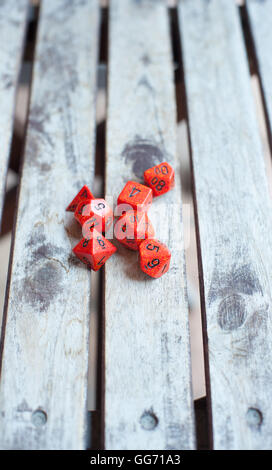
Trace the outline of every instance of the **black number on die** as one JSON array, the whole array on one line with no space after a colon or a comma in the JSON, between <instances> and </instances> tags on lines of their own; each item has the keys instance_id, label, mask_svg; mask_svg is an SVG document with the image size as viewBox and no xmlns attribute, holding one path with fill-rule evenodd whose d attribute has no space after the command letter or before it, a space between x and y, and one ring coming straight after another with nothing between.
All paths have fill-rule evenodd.
<instances>
[{"instance_id":1,"label":"black number on die","mask_svg":"<svg viewBox=\"0 0 272 470\"><path fill-rule=\"evenodd\" d=\"M146 266L145 264L145 268L147 269L151 269L159 265L160 264L160 260L158 259L153 259L153 260L148 262Z\"/></svg>"},{"instance_id":2,"label":"black number on die","mask_svg":"<svg viewBox=\"0 0 272 470\"><path fill-rule=\"evenodd\" d=\"M157 175L161 173L161 174L165 175L168 174L168 169L166 165L164 165L160 167L156 167L155 170L155 174L157 174Z\"/></svg>"},{"instance_id":3,"label":"black number on die","mask_svg":"<svg viewBox=\"0 0 272 470\"><path fill-rule=\"evenodd\" d=\"M96 226L97 226L99 222L98 221L96 218L97 217L92 217L92 218L86 221L85 224L87 227L88 225L90 230Z\"/></svg>"},{"instance_id":4,"label":"black number on die","mask_svg":"<svg viewBox=\"0 0 272 470\"><path fill-rule=\"evenodd\" d=\"M100 210L105 208L105 204L101 202L99 203L95 206L96 211L97 210Z\"/></svg>"},{"instance_id":5,"label":"black number on die","mask_svg":"<svg viewBox=\"0 0 272 470\"><path fill-rule=\"evenodd\" d=\"M134 196L140 192L141 192L141 190L135 187L133 187L131 192L129 196L129 197L133 197Z\"/></svg>"},{"instance_id":6,"label":"black number on die","mask_svg":"<svg viewBox=\"0 0 272 470\"><path fill-rule=\"evenodd\" d=\"M160 180L156 186L156 189L159 191L161 191L165 185L166 183L164 182L166 181Z\"/></svg>"},{"instance_id":7,"label":"black number on die","mask_svg":"<svg viewBox=\"0 0 272 470\"><path fill-rule=\"evenodd\" d=\"M158 253L159 249L159 246L153 245L150 243L149 242L146 246L146 249L150 250L148 251L152 251L156 250Z\"/></svg>"},{"instance_id":8,"label":"black number on die","mask_svg":"<svg viewBox=\"0 0 272 470\"><path fill-rule=\"evenodd\" d=\"M97 240L99 244L102 248L103 249L105 249L105 243L101 237L97 237Z\"/></svg>"}]
</instances>

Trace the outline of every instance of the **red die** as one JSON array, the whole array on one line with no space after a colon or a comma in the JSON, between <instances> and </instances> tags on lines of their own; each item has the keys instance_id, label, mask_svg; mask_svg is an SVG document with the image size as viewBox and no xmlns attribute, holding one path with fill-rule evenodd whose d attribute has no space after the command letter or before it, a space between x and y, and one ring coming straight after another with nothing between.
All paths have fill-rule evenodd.
<instances>
[{"instance_id":1,"label":"red die","mask_svg":"<svg viewBox=\"0 0 272 470\"><path fill-rule=\"evenodd\" d=\"M113 213L110 207L104 199L94 199L86 201L81 201L78 205L74 214L77 221L88 230L89 230L95 227L97 231L101 232L105 232L111 225L113 221ZM82 236L85 236L84 232Z\"/></svg>"},{"instance_id":2,"label":"red die","mask_svg":"<svg viewBox=\"0 0 272 470\"><path fill-rule=\"evenodd\" d=\"M93 229L91 238L82 238L80 241L73 249L74 254L83 262L90 268L95 271L99 270L105 263L116 251L116 247L108 240L101 234Z\"/></svg>"},{"instance_id":3,"label":"red die","mask_svg":"<svg viewBox=\"0 0 272 470\"><path fill-rule=\"evenodd\" d=\"M83 226L85 222L91 218L90 211L91 213L91 201L90 199L88 200L81 200L78 204L74 213L74 215L75 219L79 222L81 226ZM98 225L98 220L97 223L96 225Z\"/></svg>"},{"instance_id":4,"label":"red die","mask_svg":"<svg viewBox=\"0 0 272 470\"><path fill-rule=\"evenodd\" d=\"M123 215L119 218L115 225L114 230L115 235L118 241L128 248L136 251L139 247L140 243L147 238L156 236L152 225L146 213L145 212L129 211Z\"/></svg>"},{"instance_id":5,"label":"red die","mask_svg":"<svg viewBox=\"0 0 272 470\"><path fill-rule=\"evenodd\" d=\"M149 169L144 172L144 180L147 185L151 187L153 192L153 196L158 196L163 194L167 192L174 187L174 178L175 176L173 168L166 162L161 163Z\"/></svg>"},{"instance_id":6,"label":"red die","mask_svg":"<svg viewBox=\"0 0 272 470\"><path fill-rule=\"evenodd\" d=\"M140 259L140 263L142 271L154 278L159 278L168 271L170 264L171 254L167 246L158 240L154 239L147 239L142 242L139 247Z\"/></svg>"},{"instance_id":7,"label":"red die","mask_svg":"<svg viewBox=\"0 0 272 470\"><path fill-rule=\"evenodd\" d=\"M77 206L82 199L84 201L94 199L94 197L89 189L85 184L73 200L68 206L65 211L69 211L73 212L76 210Z\"/></svg>"},{"instance_id":8,"label":"red die","mask_svg":"<svg viewBox=\"0 0 272 470\"><path fill-rule=\"evenodd\" d=\"M118 205L125 205L129 207L123 209L125 210L123 211L131 209L142 211L147 211L152 202L152 193L151 189L139 183L132 181L128 181L120 194L118 198Z\"/></svg>"}]
</instances>

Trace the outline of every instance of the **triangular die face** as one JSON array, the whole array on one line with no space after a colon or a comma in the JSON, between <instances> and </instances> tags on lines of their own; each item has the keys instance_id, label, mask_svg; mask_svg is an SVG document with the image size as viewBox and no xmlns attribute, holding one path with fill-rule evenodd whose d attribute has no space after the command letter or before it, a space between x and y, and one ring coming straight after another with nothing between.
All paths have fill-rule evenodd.
<instances>
[{"instance_id":1,"label":"triangular die face","mask_svg":"<svg viewBox=\"0 0 272 470\"><path fill-rule=\"evenodd\" d=\"M115 251L115 247L102 235L97 232L96 233L92 241L92 253L93 253L95 257L97 254L104 253L111 253Z\"/></svg>"},{"instance_id":2,"label":"triangular die face","mask_svg":"<svg viewBox=\"0 0 272 470\"><path fill-rule=\"evenodd\" d=\"M93 199L94 199L94 196L86 185L84 185L79 192L65 210L68 211L74 212L76 210L77 206L82 199L84 200Z\"/></svg>"},{"instance_id":3,"label":"triangular die face","mask_svg":"<svg viewBox=\"0 0 272 470\"><path fill-rule=\"evenodd\" d=\"M89 267L93 269L93 259L91 255L87 255L85 256L81 256L80 258L82 262L83 262Z\"/></svg>"},{"instance_id":4,"label":"triangular die face","mask_svg":"<svg viewBox=\"0 0 272 470\"><path fill-rule=\"evenodd\" d=\"M92 244L92 252L95 257L98 254L103 252L103 253L108 251L107 246L107 245L105 242L105 240L103 240L102 235L101 235L96 238L93 239Z\"/></svg>"},{"instance_id":5,"label":"triangular die face","mask_svg":"<svg viewBox=\"0 0 272 470\"><path fill-rule=\"evenodd\" d=\"M110 258L113 253L108 251L103 252L103 251L99 252L96 252L94 255L93 260L94 266L98 269L105 264L106 261Z\"/></svg>"},{"instance_id":6,"label":"triangular die face","mask_svg":"<svg viewBox=\"0 0 272 470\"><path fill-rule=\"evenodd\" d=\"M91 244L91 240L86 239L82 238L79 243L73 248L73 252L78 255L87 255L91 254L92 250Z\"/></svg>"},{"instance_id":7,"label":"triangular die face","mask_svg":"<svg viewBox=\"0 0 272 470\"><path fill-rule=\"evenodd\" d=\"M91 217L91 207L90 200L80 200L75 211L75 217L80 216L87 217Z\"/></svg>"},{"instance_id":8,"label":"triangular die face","mask_svg":"<svg viewBox=\"0 0 272 470\"><path fill-rule=\"evenodd\" d=\"M73 249L74 254L82 261L87 264L90 264L91 268L93 265L93 257L92 253L91 240L83 239L80 240L80 241Z\"/></svg>"}]
</instances>

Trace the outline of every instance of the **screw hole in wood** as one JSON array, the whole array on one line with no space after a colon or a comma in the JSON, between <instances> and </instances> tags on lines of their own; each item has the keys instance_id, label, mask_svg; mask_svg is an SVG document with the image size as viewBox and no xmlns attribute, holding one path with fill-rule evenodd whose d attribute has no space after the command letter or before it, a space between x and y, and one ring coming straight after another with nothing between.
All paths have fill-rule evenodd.
<instances>
[{"instance_id":1,"label":"screw hole in wood","mask_svg":"<svg viewBox=\"0 0 272 470\"><path fill-rule=\"evenodd\" d=\"M43 410L39 410L39 409L32 413L31 420L33 424L37 427L40 427L45 425L47 421L47 415Z\"/></svg>"},{"instance_id":2,"label":"screw hole in wood","mask_svg":"<svg viewBox=\"0 0 272 470\"><path fill-rule=\"evenodd\" d=\"M156 428L158 424L159 421L157 417L152 410L148 411L145 411L142 415L140 419L140 423L142 428L146 430L152 430Z\"/></svg>"},{"instance_id":3,"label":"screw hole in wood","mask_svg":"<svg viewBox=\"0 0 272 470\"><path fill-rule=\"evenodd\" d=\"M249 408L247 411L246 418L248 426L252 428L259 428L261 425L263 421L263 416L261 412L261 411L256 408Z\"/></svg>"}]
</instances>

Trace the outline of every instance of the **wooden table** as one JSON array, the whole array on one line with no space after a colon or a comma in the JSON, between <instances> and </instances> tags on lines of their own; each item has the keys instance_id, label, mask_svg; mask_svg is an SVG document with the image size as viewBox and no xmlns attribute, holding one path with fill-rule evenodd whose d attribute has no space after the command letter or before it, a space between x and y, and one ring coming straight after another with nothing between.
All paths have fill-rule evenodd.
<instances>
[{"instance_id":1,"label":"wooden table","mask_svg":"<svg viewBox=\"0 0 272 470\"><path fill-rule=\"evenodd\" d=\"M171 271L159 280L151 281L138 269L137 255L121 247L104 267L103 312L102 417L101 434L105 449L196 449L195 417L191 381L190 346L182 216L182 201L176 135L176 107L182 108L188 119L194 189L202 311L210 442L214 449L272 449L272 410L271 401L272 363L272 229L271 204L256 112L250 81L249 67L239 9L232 0L180 0L174 14L180 34L174 34L166 2L159 0L111 0L109 9L107 109L105 175L105 194L115 199L127 180L141 181L144 169L166 160L174 166L176 173L176 188L151 207L151 218L155 227L164 222L172 256ZM99 1L45 0L40 3L30 102L2 333L0 399L0 448L5 449L84 449L89 445L90 429L87 411L87 384L91 275L70 253L77 240L70 213L65 215L65 208L84 183L92 187L95 165L97 68L100 46L106 41L101 35ZM9 0L2 0L0 10L0 205L2 210L13 127L16 93L29 9L28 0L17 0L11 8ZM268 133L271 138L272 106L272 2L248 0L243 10L250 29L257 70L261 84ZM175 90L172 48L176 51L185 82L186 101Z\"/></svg>"}]
</instances>

